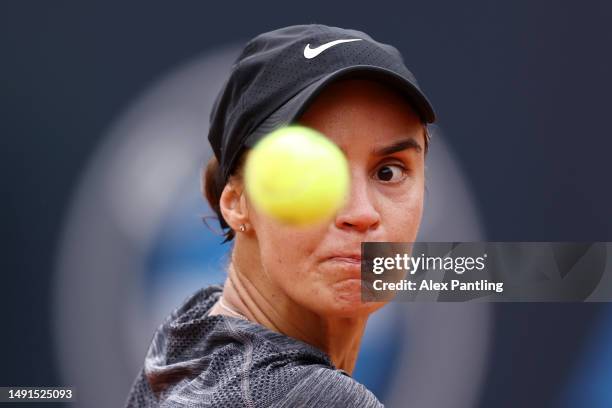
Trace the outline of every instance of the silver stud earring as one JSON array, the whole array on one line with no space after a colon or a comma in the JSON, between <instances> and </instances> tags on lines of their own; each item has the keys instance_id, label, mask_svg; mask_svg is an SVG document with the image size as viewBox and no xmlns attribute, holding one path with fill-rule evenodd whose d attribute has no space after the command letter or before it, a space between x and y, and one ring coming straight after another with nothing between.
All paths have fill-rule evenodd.
<instances>
[{"instance_id":1,"label":"silver stud earring","mask_svg":"<svg viewBox=\"0 0 612 408\"><path fill-rule=\"evenodd\" d=\"M246 226L245 224L241 224L239 227L240 232L245 232L246 230Z\"/></svg>"}]
</instances>

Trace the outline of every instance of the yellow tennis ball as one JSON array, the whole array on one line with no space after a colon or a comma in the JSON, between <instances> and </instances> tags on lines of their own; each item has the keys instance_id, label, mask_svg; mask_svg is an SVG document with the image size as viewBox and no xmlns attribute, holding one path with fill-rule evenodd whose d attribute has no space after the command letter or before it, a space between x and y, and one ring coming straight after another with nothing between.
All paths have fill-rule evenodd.
<instances>
[{"instance_id":1,"label":"yellow tennis ball","mask_svg":"<svg viewBox=\"0 0 612 408\"><path fill-rule=\"evenodd\" d=\"M298 226L316 223L331 218L344 204L349 186L349 172L347 160L338 146L322 134L308 127L293 125L275 130L258 142L248 155L245 167L245 184L248 196L258 209L282 222Z\"/></svg>"}]
</instances>

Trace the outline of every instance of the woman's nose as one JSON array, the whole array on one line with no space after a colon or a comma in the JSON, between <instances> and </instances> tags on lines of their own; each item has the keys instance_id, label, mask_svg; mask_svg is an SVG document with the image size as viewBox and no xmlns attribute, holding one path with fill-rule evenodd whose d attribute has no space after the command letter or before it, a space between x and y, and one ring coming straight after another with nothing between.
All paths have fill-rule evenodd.
<instances>
[{"instance_id":1,"label":"woman's nose","mask_svg":"<svg viewBox=\"0 0 612 408\"><path fill-rule=\"evenodd\" d=\"M337 213L335 221L337 228L344 229L354 229L363 232L378 227L380 220L380 215L373 201L373 192L369 191L367 180L363 177L356 177L352 174L350 188L345 206Z\"/></svg>"}]
</instances>

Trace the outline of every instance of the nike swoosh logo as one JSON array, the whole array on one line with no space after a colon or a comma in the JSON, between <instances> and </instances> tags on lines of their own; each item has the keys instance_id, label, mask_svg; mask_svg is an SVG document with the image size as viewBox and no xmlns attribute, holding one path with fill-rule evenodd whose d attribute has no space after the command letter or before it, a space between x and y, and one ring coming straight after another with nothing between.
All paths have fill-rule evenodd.
<instances>
[{"instance_id":1,"label":"nike swoosh logo","mask_svg":"<svg viewBox=\"0 0 612 408\"><path fill-rule=\"evenodd\" d=\"M310 48L310 44L307 44L304 50L304 56L306 59L310 59L314 58L320 54L327 49L339 44L344 43L356 41L361 41L361 39L345 39L343 40L337 40L326 43L315 48Z\"/></svg>"}]
</instances>

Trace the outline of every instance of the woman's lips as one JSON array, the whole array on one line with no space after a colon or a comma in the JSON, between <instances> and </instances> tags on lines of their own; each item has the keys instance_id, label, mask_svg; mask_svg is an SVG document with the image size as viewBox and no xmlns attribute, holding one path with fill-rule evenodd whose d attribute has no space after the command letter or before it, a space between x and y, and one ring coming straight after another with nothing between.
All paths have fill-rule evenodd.
<instances>
[{"instance_id":1,"label":"woman's lips","mask_svg":"<svg viewBox=\"0 0 612 408\"><path fill-rule=\"evenodd\" d=\"M343 262L358 264L360 265L361 263L361 258L359 257L353 257L339 256L335 256L330 258L331 260Z\"/></svg>"},{"instance_id":2,"label":"woman's lips","mask_svg":"<svg viewBox=\"0 0 612 408\"><path fill-rule=\"evenodd\" d=\"M358 248L357 250L339 249L340 250L328 252L326 258L336 260L350 262L360 263L362 258L361 256L361 252Z\"/></svg>"},{"instance_id":3,"label":"woman's lips","mask_svg":"<svg viewBox=\"0 0 612 408\"><path fill-rule=\"evenodd\" d=\"M350 277L355 278L360 278L361 270L361 257L343 256L332 256L328 260L334 267L345 271L349 273Z\"/></svg>"}]
</instances>

